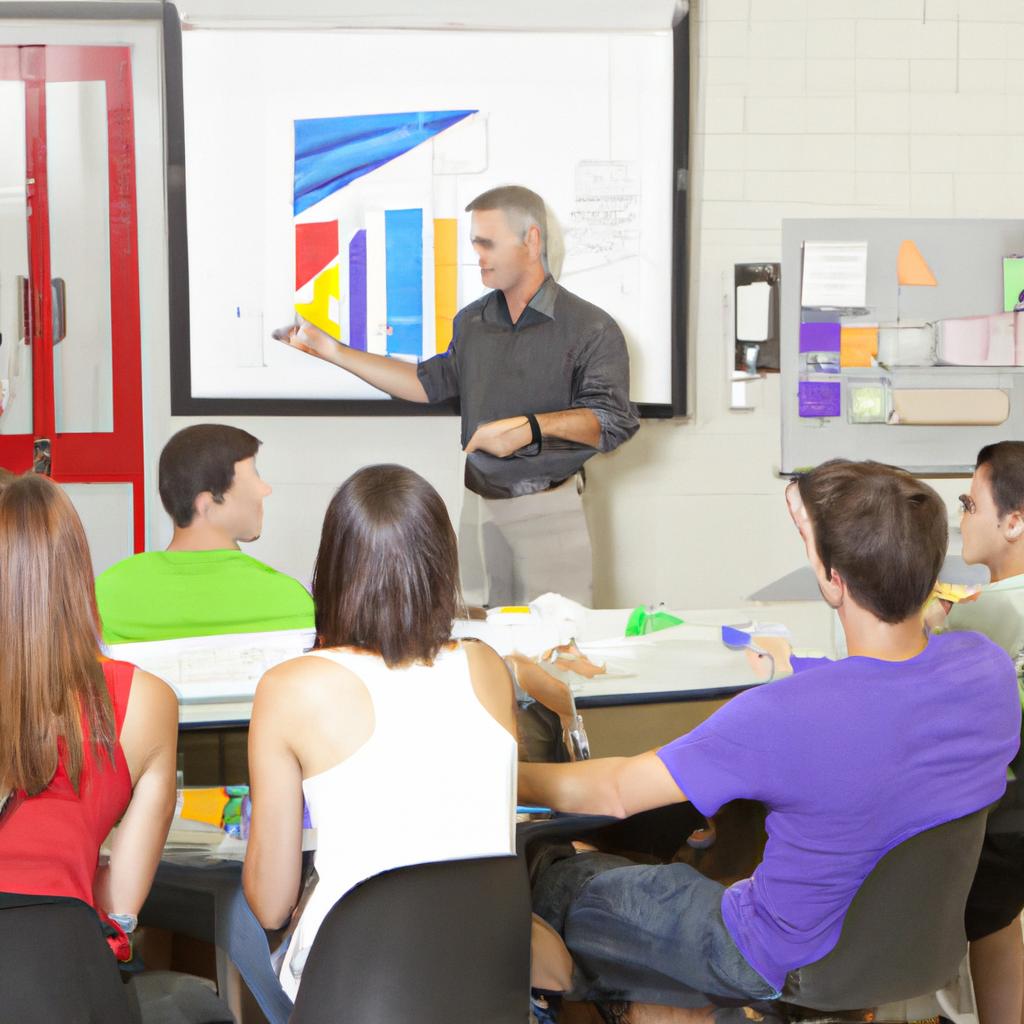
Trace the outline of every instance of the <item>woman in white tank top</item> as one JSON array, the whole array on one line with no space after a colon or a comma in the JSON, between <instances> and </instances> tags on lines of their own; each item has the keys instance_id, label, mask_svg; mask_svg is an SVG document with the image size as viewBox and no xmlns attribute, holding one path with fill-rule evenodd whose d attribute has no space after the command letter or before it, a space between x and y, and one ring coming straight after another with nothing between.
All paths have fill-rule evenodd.
<instances>
[{"instance_id":1,"label":"woman in white tank top","mask_svg":"<svg viewBox=\"0 0 1024 1024\"><path fill-rule=\"evenodd\" d=\"M299 898L303 796L318 836L315 864L319 879L290 939L280 973L283 988L294 999L304 963L320 924L335 902L360 881L393 867L426 862L515 853L516 750L513 686L501 659L486 644L450 642L451 626L460 604L456 539L440 496L424 479L402 466L373 466L355 473L336 493L327 510L313 580L318 641L315 652L272 669L260 680L248 735L253 811L243 882L249 904L264 927L277 928L287 922Z\"/></svg>"}]
</instances>

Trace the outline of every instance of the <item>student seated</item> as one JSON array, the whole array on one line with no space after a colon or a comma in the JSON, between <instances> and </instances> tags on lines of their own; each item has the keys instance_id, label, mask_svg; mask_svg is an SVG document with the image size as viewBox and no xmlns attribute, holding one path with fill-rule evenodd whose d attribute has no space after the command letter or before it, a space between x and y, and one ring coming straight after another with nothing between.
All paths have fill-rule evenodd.
<instances>
[{"instance_id":1,"label":"student seated","mask_svg":"<svg viewBox=\"0 0 1024 1024\"><path fill-rule=\"evenodd\" d=\"M786 495L823 597L839 613L850 656L842 660L792 658L793 675L740 694L691 732L645 755L558 765L521 764L520 798L562 810L624 815L688 800L706 817L731 800L749 798L767 805L768 844L754 875L725 888L685 864L633 865L622 858L594 852L565 856L539 874L533 908L562 934L575 963L572 997L650 1004L621 1020L676 1020L670 1007L706 1007L710 999L771 1000L779 996L790 970L818 961L837 944L845 913L865 878L888 850L921 831L986 807L999 799L1006 786L1006 767L1018 748L1021 713L1013 663L1002 649L975 632L926 637L921 616L947 550L947 514L934 490L900 470L878 464L832 461L791 483Z\"/></svg>"},{"instance_id":2,"label":"student seated","mask_svg":"<svg viewBox=\"0 0 1024 1024\"><path fill-rule=\"evenodd\" d=\"M263 499L272 492L256 471L255 458L260 442L246 431L227 425L203 424L185 428L173 436L162 451L159 464L159 490L163 504L174 523L174 534L167 550L141 553L123 560L100 574L95 583L105 643L111 644L197 636L257 632L312 627L313 617L312 599L300 583L240 551L238 543L255 541L262 531Z\"/></svg>"},{"instance_id":3,"label":"student seated","mask_svg":"<svg viewBox=\"0 0 1024 1024\"><path fill-rule=\"evenodd\" d=\"M264 928L279 928L287 922L299 898L304 796L318 837L315 864L318 880L291 936L279 973L286 992L294 999L307 955L322 921L335 902L360 881L395 867L434 861L514 853L516 739L512 683L501 657L481 642L450 642L452 622L461 606L456 538L440 496L423 478L402 466L384 465L362 469L343 483L327 509L313 577L317 638L315 651L269 670L258 685L249 729L249 763L253 808L243 881L247 901Z\"/></svg>"},{"instance_id":4,"label":"student seated","mask_svg":"<svg viewBox=\"0 0 1024 1024\"><path fill-rule=\"evenodd\" d=\"M1024 442L1008 441L984 447L979 454L968 494L961 496L963 557L968 564L984 564L990 571L990 582L976 598L950 606L937 600L930 616L936 631L975 631L989 637L1013 658L1019 675L1024 674ZM1024 904L1024 790L1020 781L1024 767L1024 753L1019 752L1011 767L1015 778L990 820L977 873L968 899L965 922L970 946L971 972L981 1024L1024 1020L1024 949L1020 917Z\"/></svg>"},{"instance_id":5,"label":"student seated","mask_svg":"<svg viewBox=\"0 0 1024 1024\"><path fill-rule=\"evenodd\" d=\"M103 921L113 950L127 959L126 939L151 885L174 809L178 707L174 692L159 679L126 663L102 659L89 550L81 523L67 495L46 477L28 474L0 485L0 722L0 929L6 922L4 910L32 908L56 904L94 908L95 943L114 965L100 932ZM81 963L52 963L27 937L24 943L5 941L0 967L0 999L9 1013L13 1005L35 1007L31 1020L61 1020L74 999L105 1001L101 976L93 977L82 965L95 950L83 950ZM100 845L119 821L107 866L97 867ZM61 988L72 976L78 980L75 993Z\"/></svg>"}]
</instances>

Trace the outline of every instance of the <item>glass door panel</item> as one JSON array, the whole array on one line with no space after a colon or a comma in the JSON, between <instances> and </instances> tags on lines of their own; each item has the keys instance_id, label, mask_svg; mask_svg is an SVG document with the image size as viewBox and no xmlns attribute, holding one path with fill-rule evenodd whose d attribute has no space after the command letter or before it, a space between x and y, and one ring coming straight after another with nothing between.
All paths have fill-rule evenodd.
<instances>
[{"instance_id":1,"label":"glass door panel","mask_svg":"<svg viewBox=\"0 0 1024 1024\"><path fill-rule=\"evenodd\" d=\"M2 77L5 69L12 73L17 72L17 51L12 48L0 48L0 136L4 141L0 149L0 439L0 466L23 470L31 460L31 436L33 432L32 357L28 334L30 309L28 239L28 209L26 195L26 89L22 80Z\"/></svg>"},{"instance_id":2,"label":"glass door panel","mask_svg":"<svg viewBox=\"0 0 1024 1024\"><path fill-rule=\"evenodd\" d=\"M109 189L106 81L46 82L47 181L49 214L55 429L57 433L110 433L114 428L110 293Z\"/></svg>"},{"instance_id":3,"label":"glass door panel","mask_svg":"<svg viewBox=\"0 0 1024 1024\"><path fill-rule=\"evenodd\" d=\"M63 487L79 514L88 538L94 573L98 574L133 553L133 488L129 483L64 483Z\"/></svg>"}]
</instances>

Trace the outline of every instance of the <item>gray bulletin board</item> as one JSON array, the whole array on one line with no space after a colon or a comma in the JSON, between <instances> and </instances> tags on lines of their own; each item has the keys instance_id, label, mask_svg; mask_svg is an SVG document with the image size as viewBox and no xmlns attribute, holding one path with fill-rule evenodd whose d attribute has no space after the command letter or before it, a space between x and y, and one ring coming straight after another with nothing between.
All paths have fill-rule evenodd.
<instances>
[{"instance_id":1,"label":"gray bulletin board","mask_svg":"<svg viewBox=\"0 0 1024 1024\"><path fill-rule=\"evenodd\" d=\"M868 242L866 312L843 317L848 324L942 319L992 314L1003 311L1003 256L1024 253L1024 220L920 219L804 219L783 221L782 304L781 315L782 473L791 473L832 458L873 459L898 465L920 475L971 473L978 450L985 444L1004 439L1024 439L1024 367L986 367L941 366L843 369L837 379L841 384L841 408L839 416L800 418L797 393L801 375L799 347L803 242ZM848 390L852 382L883 378L894 388L987 388L1004 390L1009 396L1010 416L999 426L914 426L885 423L849 423ZM936 287L898 287L896 267L902 241L912 239L936 276Z\"/></svg>"}]
</instances>

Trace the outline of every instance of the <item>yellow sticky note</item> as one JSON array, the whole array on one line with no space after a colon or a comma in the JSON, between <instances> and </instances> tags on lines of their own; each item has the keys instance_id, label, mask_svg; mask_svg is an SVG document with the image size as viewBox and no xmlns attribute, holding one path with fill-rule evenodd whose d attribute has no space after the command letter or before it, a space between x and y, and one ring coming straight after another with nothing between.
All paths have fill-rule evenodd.
<instances>
[{"instance_id":1,"label":"yellow sticky note","mask_svg":"<svg viewBox=\"0 0 1024 1024\"><path fill-rule=\"evenodd\" d=\"M937 286L937 280L915 243L910 240L904 240L901 244L898 255L898 284L916 286Z\"/></svg>"},{"instance_id":2,"label":"yellow sticky note","mask_svg":"<svg viewBox=\"0 0 1024 1024\"><path fill-rule=\"evenodd\" d=\"M872 367L872 359L878 354L878 329L876 325L871 327L842 327L840 333L840 368L855 367Z\"/></svg>"}]
</instances>

